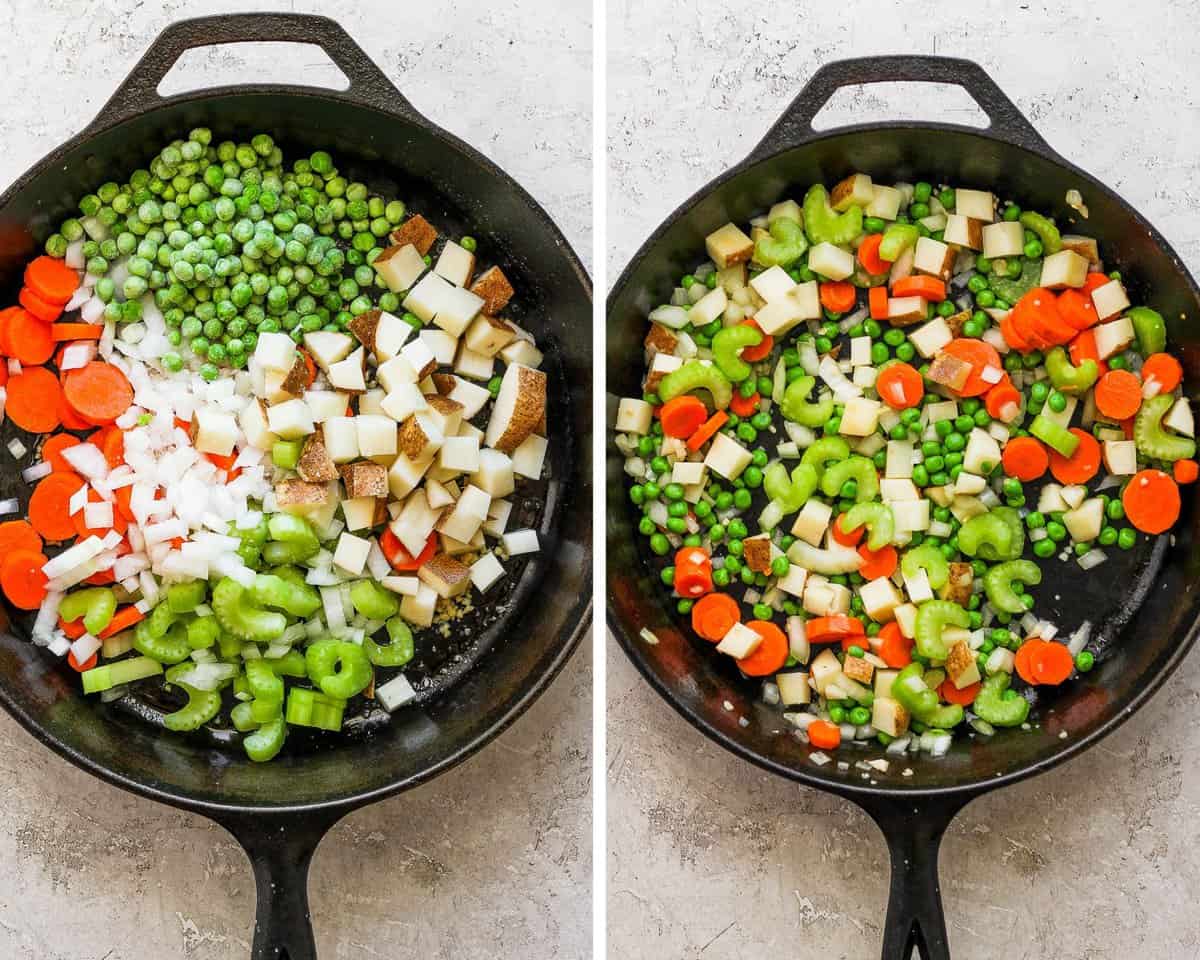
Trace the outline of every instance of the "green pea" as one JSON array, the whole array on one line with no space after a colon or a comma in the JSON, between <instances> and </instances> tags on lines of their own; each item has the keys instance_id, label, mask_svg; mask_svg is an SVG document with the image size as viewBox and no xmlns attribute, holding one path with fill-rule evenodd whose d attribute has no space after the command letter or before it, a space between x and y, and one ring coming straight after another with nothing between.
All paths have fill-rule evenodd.
<instances>
[{"instance_id":1,"label":"green pea","mask_svg":"<svg viewBox=\"0 0 1200 960\"><path fill-rule=\"evenodd\" d=\"M1119 521L1125 517L1125 513L1122 502L1116 498L1109 500L1104 511L1109 520Z\"/></svg>"},{"instance_id":2,"label":"green pea","mask_svg":"<svg viewBox=\"0 0 1200 960\"><path fill-rule=\"evenodd\" d=\"M912 344L908 342L904 342L897 347L895 352L897 358L905 362L911 361L915 355L915 349Z\"/></svg>"},{"instance_id":3,"label":"green pea","mask_svg":"<svg viewBox=\"0 0 1200 960\"><path fill-rule=\"evenodd\" d=\"M760 487L763 481L763 474L762 470L752 465L746 468L743 474L743 478L747 487L753 489Z\"/></svg>"},{"instance_id":4,"label":"green pea","mask_svg":"<svg viewBox=\"0 0 1200 960\"><path fill-rule=\"evenodd\" d=\"M1119 532L1117 541L1117 545L1120 549L1129 550L1133 548L1136 543L1136 533L1130 528L1122 528Z\"/></svg>"},{"instance_id":5,"label":"green pea","mask_svg":"<svg viewBox=\"0 0 1200 960\"><path fill-rule=\"evenodd\" d=\"M1047 523L1046 528L1048 538L1055 542L1060 542L1066 538L1067 534L1065 526L1057 521L1051 521Z\"/></svg>"},{"instance_id":6,"label":"green pea","mask_svg":"<svg viewBox=\"0 0 1200 960\"><path fill-rule=\"evenodd\" d=\"M660 556L668 553L670 549L670 544L666 536L660 533L655 533L650 537L649 544L653 553Z\"/></svg>"},{"instance_id":7,"label":"green pea","mask_svg":"<svg viewBox=\"0 0 1200 960\"><path fill-rule=\"evenodd\" d=\"M1076 668L1082 673L1090 672L1093 668L1095 664L1095 657L1090 651L1084 650L1076 654L1075 663Z\"/></svg>"},{"instance_id":8,"label":"green pea","mask_svg":"<svg viewBox=\"0 0 1200 960\"><path fill-rule=\"evenodd\" d=\"M1057 412L1061 412L1066 409L1067 403L1066 397L1061 393L1057 391L1052 391L1049 396L1047 403L1051 410Z\"/></svg>"},{"instance_id":9,"label":"green pea","mask_svg":"<svg viewBox=\"0 0 1200 960\"><path fill-rule=\"evenodd\" d=\"M977 293L975 297L976 301L980 307L986 308L994 306L996 298L994 293L988 288Z\"/></svg>"}]
</instances>

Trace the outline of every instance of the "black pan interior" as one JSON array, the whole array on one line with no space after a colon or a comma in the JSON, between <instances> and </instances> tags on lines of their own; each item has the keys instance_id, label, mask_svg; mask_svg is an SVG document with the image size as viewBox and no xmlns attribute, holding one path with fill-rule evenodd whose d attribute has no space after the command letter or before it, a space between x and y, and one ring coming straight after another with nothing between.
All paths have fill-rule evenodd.
<instances>
[{"instance_id":1,"label":"black pan interior","mask_svg":"<svg viewBox=\"0 0 1200 960\"><path fill-rule=\"evenodd\" d=\"M1093 622L1097 667L1041 700L1033 730L1002 732L991 738L959 736L946 758L913 757L891 765L889 773L864 775L852 762L881 755L879 748L843 748L836 759L852 761L847 770L812 764L809 747L791 735L778 710L759 703L761 682L743 679L732 663L692 636L657 577L658 563L635 528L638 515L629 504L621 456L610 443L607 456L608 596L611 626L636 665L672 704L708 734L744 756L779 773L847 792L879 787L910 791L934 791L985 783L1057 761L1136 706L1190 644L1200 603L1194 588L1200 563L1196 540L1195 487L1185 489L1184 518L1175 534L1125 554L1110 548L1108 562L1085 575L1071 560L1060 568L1046 562L1047 579L1036 592L1038 613L1068 633L1085 618ZM1172 347L1181 356L1189 384L1200 374L1200 293L1177 257L1147 223L1120 198L1086 174L1016 146L960 129L878 124L832 135L732 170L686 203L646 244L623 274L609 299L606 397L611 425L618 396L639 396L646 312L666 297L680 276L702 261L704 236L728 220L743 223L783 197L797 198L814 182L832 183L854 171L867 172L881 182L922 179L987 188L1026 207L1051 212L1062 225L1099 238L1107 269L1120 269L1135 301L1157 307L1167 319ZM1067 189L1080 188L1090 212L1086 222L1064 203ZM642 627L656 634L657 644L638 638Z\"/></svg>"},{"instance_id":2,"label":"black pan interior","mask_svg":"<svg viewBox=\"0 0 1200 960\"><path fill-rule=\"evenodd\" d=\"M294 729L282 756L268 765L252 765L229 736L198 733L187 738L159 731L153 724L175 701L143 695L107 705L81 697L75 672L27 643L26 619L0 612L0 698L58 748L112 772L202 803L297 804L332 800L423 779L476 745L560 665L587 614L590 585L590 364L589 349L590 293L587 279L560 234L528 197L492 166L465 152L438 131L371 109L289 90L200 96L173 103L60 149L0 198L0 286L14 303L24 264L81 195L148 162L157 147L197 126L211 127L216 139L244 140L262 130L275 136L289 162L318 148L330 150L343 174L403 200L451 236L470 234L478 239L482 266L499 262L517 290L509 316L536 334L550 379L548 478L517 490L511 524L537 527L542 551L510 569L508 583L443 636L436 628L417 633L417 657L405 672L418 688L419 703L390 717L378 707L349 719L341 736ZM0 476L1 495L28 498L19 470L37 459L33 438L4 423L0 444L18 435L31 449ZM122 714L139 713L151 723Z\"/></svg>"}]
</instances>

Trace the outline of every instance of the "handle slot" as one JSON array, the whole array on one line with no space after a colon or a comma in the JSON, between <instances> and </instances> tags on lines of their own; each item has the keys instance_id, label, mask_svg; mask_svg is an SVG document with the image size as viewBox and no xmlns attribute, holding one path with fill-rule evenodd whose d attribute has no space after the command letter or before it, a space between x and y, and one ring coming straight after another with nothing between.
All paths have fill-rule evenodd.
<instances>
[{"instance_id":1,"label":"handle slot","mask_svg":"<svg viewBox=\"0 0 1200 960\"><path fill-rule=\"evenodd\" d=\"M271 83L277 79L281 64L287 64L289 72L303 77L305 84L341 92L349 91L351 83L344 71L318 46L287 41L271 42L248 42L222 47L198 47L184 51L158 84L155 91L162 99L219 86Z\"/></svg>"},{"instance_id":2,"label":"handle slot","mask_svg":"<svg viewBox=\"0 0 1200 960\"><path fill-rule=\"evenodd\" d=\"M813 118L811 124L814 131L821 132L854 124L887 121L923 121L934 115L948 122L984 129L990 125L990 118L964 88L955 84L900 81L886 84L855 84L837 88Z\"/></svg>"}]
</instances>

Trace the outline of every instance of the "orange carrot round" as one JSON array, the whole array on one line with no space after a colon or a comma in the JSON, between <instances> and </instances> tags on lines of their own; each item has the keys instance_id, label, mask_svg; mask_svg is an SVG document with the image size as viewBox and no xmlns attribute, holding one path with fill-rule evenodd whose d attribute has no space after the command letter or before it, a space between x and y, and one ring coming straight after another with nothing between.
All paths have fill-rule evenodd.
<instances>
[{"instance_id":1,"label":"orange carrot round","mask_svg":"<svg viewBox=\"0 0 1200 960\"><path fill-rule=\"evenodd\" d=\"M1033 348L1027 339L1017 328L1011 312L1001 319L999 324L1002 336L1007 344L1013 349L1024 354Z\"/></svg>"},{"instance_id":2,"label":"orange carrot round","mask_svg":"<svg viewBox=\"0 0 1200 960\"><path fill-rule=\"evenodd\" d=\"M54 341L50 330L51 324L38 318L26 310L21 310L10 318L8 328L8 340L10 347L10 355L19 360L23 366L36 366L46 362L54 355Z\"/></svg>"},{"instance_id":3,"label":"orange carrot round","mask_svg":"<svg viewBox=\"0 0 1200 960\"><path fill-rule=\"evenodd\" d=\"M1004 369L996 349L984 341L972 338L956 338L949 343L942 349L946 354L971 365L971 371L963 387L957 393L964 397L974 397L986 393L993 384L982 378L983 371L989 367L998 371Z\"/></svg>"},{"instance_id":4,"label":"orange carrot round","mask_svg":"<svg viewBox=\"0 0 1200 960\"><path fill-rule=\"evenodd\" d=\"M857 637L864 634L864 628L862 622L859 618L841 614L832 614L824 616L811 618L806 625L806 636L810 643L814 644L827 643L843 639L847 637Z\"/></svg>"},{"instance_id":5,"label":"orange carrot round","mask_svg":"<svg viewBox=\"0 0 1200 960\"><path fill-rule=\"evenodd\" d=\"M770 353L774 345L774 337L764 333L762 341L758 345L742 347L740 355L744 361L755 362L762 360ZM761 333L761 329L753 318L742 320L741 325L751 326Z\"/></svg>"},{"instance_id":6,"label":"orange carrot round","mask_svg":"<svg viewBox=\"0 0 1200 960\"><path fill-rule=\"evenodd\" d=\"M684 438L691 436L705 421L709 415L703 402L696 397L685 393L668 401L661 408L659 414L664 434L669 437Z\"/></svg>"},{"instance_id":7,"label":"orange carrot round","mask_svg":"<svg viewBox=\"0 0 1200 960\"><path fill-rule=\"evenodd\" d=\"M1018 649L1014 659L1015 670L1026 683L1033 684L1039 683L1034 665L1034 658L1046 644L1046 641L1036 638L1027 639Z\"/></svg>"},{"instance_id":8,"label":"orange carrot round","mask_svg":"<svg viewBox=\"0 0 1200 960\"><path fill-rule=\"evenodd\" d=\"M911 663L911 651L915 641L904 636L899 626L894 620L883 625L878 634L878 644L877 655L886 663L889 668L900 669Z\"/></svg>"},{"instance_id":9,"label":"orange carrot round","mask_svg":"<svg viewBox=\"0 0 1200 960\"><path fill-rule=\"evenodd\" d=\"M1009 440L1002 453L1003 468L1008 475L1024 482L1035 480L1044 474L1049 466L1049 455L1041 443L1033 437L1017 437Z\"/></svg>"},{"instance_id":10,"label":"orange carrot round","mask_svg":"<svg viewBox=\"0 0 1200 960\"><path fill-rule=\"evenodd\" d=\"M79 275L63 261L44 255L36 258L27 265L24 275L24 283L45 300L52 303L66 304L71 298L80 285Z\"/></svg>"},{"instance_id":11,"label":"orange carrot round","mask_svg":"<svg viewBox=\"0 0 1200 960\"><path fill-rule=\"evenodd\" d=\"M1148 469L1137 472L1126 486L1122 496L1122 502L1127 518L1136 529L1148 534L1158 534L1169 530L1179 518L1181 507L1181 500L1178 486L1173 478L1159 470Z\"/></svg>"},{"instance_id":12,"label":"orange carrot round","mask_svg":"<svg viewBox=\"0 0 1200 960\"><path fill-rule=\"evenodd\" d=\"M1074 289L1068 289L1060 293L1058 299L1058 308L1060 316L1073 328L1080 331L1088 329L1099 321L1090 295Z\"/></svg>"},{"instance_id":13,"label":"orange carrot round","mask_svg":"<svg viewBox=\"0 0 1200 960\"><path fill-rule=\"evenodd\" d=\"M77 445L81 442L77 437L67 433L60 433L49 437L43 442L41 450L41 459L50 464L53 471L58 472L73 472L74 468L62 457L62 451L70 447Z\"/></svg>"},{"instance_id":14,"label":"orange carrot round","mask_svg":"<svg viewBox=\"0 0 1200 960\"><path fill-rule=\"evenodd\" d=\"M1081 332L1068 344L1068 352L1073 365L1078 366L1086 359L1090 359L1096 362L1099 374L1103 375L1108 369L1107 363L1100 359L1097 347L1096 347L1094 330L1089 329Z\"/></svg>"},{"instance_id":15,"label":"orange carrot round","mask_svg":"<svg viewBox=\"0 0 1200 960\"><path fill-rule=\"evenodd\" d=\"M124 432L114 425L99 430L90 438L90 442L98 447L103 452L110 469L114 469L124 463ZM231 454L227 463L219 462L216 464L229 471L236 459L236 455ZM210 458L217 455L205 454Z\"/></svg>"},{"instance_id":16,"label":"orange carrot round","mask_svg":"<svg viewBox=\"0 0 1200 960\"><path fill-rule=\"evenodd\" d=\"M740 670L748 676L766 676L774 673L784 666L789 653L789 644L786 634L777 626L769 621L751 620L745 625L761 637L761 641L757 648L747 657L737 661Z\"/></svg>"},{"instance_id":17,"label":"orange carrot round","mask_svg":"<svg viewBox=\"0 0 1200 960\"><path fill-rule=\"evenodd\" d=\"M741 395L740 391L735 390L729 405L729 409L735 414L740 417L752 416L757 411L761 397L757 391L749 397L745 397Z\"/></svg>"},{"instance_id":18,"label":"orange carrot round","mask_svg":"<svg viewBox=\"0 0 1200 960\"><path fill-rule=\"evenodd\" d=\"M1006 374L1004 379L993 386L987 392L985 396L985 407L990 416L1005 423L1010 423L1019 415L1022 395L1013 385Z\"/></svg>"},{"instance_id":19,"label":"orange carrot round","mask_svg":"<svg viewBox=\"0 0 1200 960\"><path fill-rule=\"evenodd\" d=\"M713 590L711 558L701 547L685 547L676 552L674 585L677 595L690 599L696 599Z\"/></svg>"},{"instance_id":20,"label":"orange carrot round","mask_svg":"<svg viewBox=\"0 0 1200 960\"><path fill-rule=\"evenodd\" d=\"M834 281L819 284L819 298L823 307L832 312L845 313L852 309L856 301L856 289L851 283L844 281Z\"/></svg>"},{"instance_id":21,"label":"orange carrot round","mask_svg":"<svg viewBox=\"0 0 1200 960\"><path fill-rule=\"evenodd\" d=\"M873 580L883 577L889 577L895 572L898 562L897 552L893 546L887 545L878 550L872 550L865 544L861 544L858 548L858 553L863 557L864 561L858 572L867 580Z\"/></svg>"},{"instance_id":22,"label":"orange carrot round","mask_svg":"<svg viewBox=\"0 0 1200 960\"><path fill-rule=\"evenodd\" d=\"M887 288L883 286L869 288L868 297L869 312L872 319L879 320L886 320L889 314L889 300Z\"/></svg>"},{"instance_id":23,"label":"orange carrot round","mask_svg":"<svg viewBox=\"0 0 1200 960\"><path fill-rule=\"evenodd\" d=\"M834 750L841 744L841 732L839 726L823 719L818 719L809 724L807 728L807 735L812 746L822 750Z\"/></svg>"},{"instance_id":24,"label":"orange carrot round","mask_svg":"<svg viewBox=\"0 0 1200 960\"><path fill-rule=\"evenodd\" d=\"M932 302L939 302L946 299L946 290L945 283L939 278L926 275L912 275L895 282L892 287L893 294L897 297L903 297L918 296Z\"/></svg>"},{"instance_id":25,"label":"orange carrot round","mask_svg":"<svg viewBox=\"0 0 1200 960\"><path fill-rule=\"evenodd\" d=\"M66 398L65 393L60 389L58 394L57 411L61 424L66 430L83 431L94 429L95 425L82 417L72 409ZM64 379L59 379L60 387Z\"/></svg>"},{"instance_id":26,"label":"orange carrot round","mask_svg":"<svg viewBox=\"0 0 1200 960\"><path fill-rule=\"evenodd\" d=\"M29 523L23 520L12 520L0 524L0 557L13 551L22 549L40 553L44 547L42 539Z\"/></svg>"},{"instance_id":27,"label":"orange carrot round","mask_svg":"<svg viewBox=\"0 0 1200 960\"><path fill-rule=\"evenodd\" d=\"M27 287L23 287L19 293L18 301L25 310L43 322L52 324L62 315L62 305L53 304L43 299L34 291Z\"/></svg>"},{"instance_id":28,"label":"orange carrot round","mask_svg":"<svg viewBox=\"0 0 1200 960\"><path fill-rule=\"evenodd\" d=\"M1084 484L1094 477L1100 468L1101 460L1101 449L1097 440L1089 433L1075 426L1069 430L1079 439L1079 443L1071 457L1066 457L1054 450L1050 451L1050 469L1052 474L1059 483L1070 485Z\"/></svg>"},{"instance_id":29,"label":"orange carrot round","mask_svg":"<svg viewBox=\"0 0 1200 960\"><path fill-rule=\"evenodd\" d=\"M1168 393L1174 390L1182 380L1183 372L1180 362L1172 355L1165 353L1156 353L1146 358L1142 367L1141 374L1143 383L1148 384L1152 382L1158 383L1158 393Z\"/></svg>"},{"instance_id":30,"label":"orange carrot round","mask_svg":"<svg viewBox=\"0 0 1200 960\"><path fill-rule=\"evenodd\" d=\"M1136 375L1126 370L1109 370L1096 384L1094 394L1095 403L1101 413L1114 420L1124 420L1134 415L1140 407L1142 400L1142 386Z\"/></svg>"},{"instance_id":31,"label":"orange carrot round","mask_svg":"<svg viewBox=\"0 0 1200 960\"><path fill-rule=\"evenodd\" d=\"M1068 679L1074 668L1074 659L1065 645L1056 641L1048 641L1038 648L1031 658L1031 665L1038 684L1058 685Z\"/></svg>"},{"instance_id":32,"label":"orange carrot round","mask_svg":"<svg viewBox=\"0 0 1200 960\"><path fill-rule=\"evenodd\" d=\"M51 330L53 338L58 342L88 340L99 340L103 334L104 326L100 324L95 324L68 322L53 323Z\"/></svg>"},{"instance_id":33,"label":"orange carrot round","mask_svg":"<svg viewBox=\"0 0 1200 960\"><path fill-rule=\"evenodd\" d=\"M1177 460L1173 465L1173 476L1176 482L1180 484L1189 484L1195 482L1200 476L1200 465L1194 460Z\"/></svg>"},{"instance_id":34,"label":"orange carrot round","mask_svg":"<svg viewBox=\"0 0 1200 960\"><path fill-rule=\"evenodd\" d=\"M974 702L982 686L981 682L976 682L959 689L951 680L947 679L938 687L938 693L942 700L952 704L958 704L962 706L968 706Z\"/></svg>"},{"instance_id":35,"label":"orange carrot round","mask_svg":"<svg viewBox=\"0 0 1200 960\"><path fill-rule=\"evenodd\" d=\"M1082 289L1083 292L1089 295L1095 290L1102 286L1107 285L1111 279L1108 275L1098 271L1092 271L1087 274Z\"/></svg>"},{"instance_id":36,"label":"orange carrot round","mask_svg":"<svg viewBox=\"0 0 1200 960\"><path fill-rule=\"evenodd\" d=\"M857 258L864 269L870 274L878 276L888 273L891 265L879 256L879 250L883 238L883 234L869 234L864 238L857 251Z\"/></svg>"},{"instance_id":37,"label":"orange carrot round","mask_svg":"<svg viewBox=\"0 0 1200 960\"><path fill-rule=\"evenodd\" d=\"M100 361L91 361L83 367L69 372L65 379L64 392L69 404L80 416L99 425L111 423L128 409L133 399L133 390L124 374L114 366Z\"/></svg>"},{"instance_id":38,"label":"orange carrot round","mask_svg":"<svg viewBox=\"0 0 1200 960\"><path fill-rule=\"evenodd\" d=\"M47 561L46 555L30 550L17 550L5 555L0 566L0 586L4 594L13 605L24 610L36 610L45 598L47 578L41 570Z\"/></svg>"},{"instance_id":39,"label":"orange carrot round","mask_svg":"<svg viewBox=\"0 0 1200 960\"><path fill-rule=\"evenodd\" d=\"M67 663L74 669L79 672L83 672L96 666L98 659L98 653L94 652L83 664L78 663L73 651L68 651Z\"/></svg>"},{"instance_id":40,"label":"orange carrot round","mask_svg":"<svg viewBox=\"0 0 1200 960\"><path fill-rule=\"evenodd\" d=\"M6 414L18 427L31 433L49 433L59 426L58 406L62 391L59 382L52 372L40 366L23 367L21 373L10 378L7 388Z\"/></svg>"},{"instance_id":41,"label":"orange carrot round","mask_svg":"<svg viewBox=\"0 0 1200 960\"><path fill-rule=\"evenodd\" d=\"M686 444L689 450L693 452L698 451L728 420L728 415L723 411L717 411L689 437Z\"/></svg>"},{"instance_id":42,"label":"orange carrot round","mask_svg":"<svg viewBox=\"0 0 1200 960\"><path fill-rule=\"evenodd\" d=\"M700 637L715 643L720 641L734 624L740 622L740 610L737 601L727 594L719 593L709 593L694 604L691 615L693 629Z\"/></svg>"},{"instance_id":43,"label":"orange carrot round","mask_svg":"<svg viewBox=\"0 0 1200 960\"><path fill-rule=\"evenodd\" d=\"M13 317L24 309L19 306L14 306L0 310L0 355L7 356L11 356L11 347L8 335L8 331Z\"/></svg>"},{"instance_id":44,"label":"orange carrot round","mask_svg":"<svg viewBox=\"0 0 1200 960\"><path fill-rule=\"evenodd\" d=\"M923 380L919 372L909 364L899 361L889 365L880 371L876 380L876 389L880 399L893 409L900 410L911 408L920 404L924 394Z\"/></svg>"},{"instance_id":45,"label":"orange carrot round","mask_svg":"<svg viewBox=\"0 0 1200 960\"><path fill-rule=\"evenodd\" d=\"M866 532L865 524L858 527L853 530L848 531L841 525L844 514L840 514L835 521L831 531L831 535L835 541L844 546L857 546L863 538Z\"/></svg>"},{"instance_id":46,"label":"orange carrot round","mask_svg":"<svg viewBox=\"0 0 1200 960\"><path fill-rule=\"evenodd\" d=\"M28 519L33 528L48 542L60 542L75 537L76 529L69 512L69 501L85 482L76 473L56 472L42 479L34 490L28 506Z\"/></svg>"}]
</instances>

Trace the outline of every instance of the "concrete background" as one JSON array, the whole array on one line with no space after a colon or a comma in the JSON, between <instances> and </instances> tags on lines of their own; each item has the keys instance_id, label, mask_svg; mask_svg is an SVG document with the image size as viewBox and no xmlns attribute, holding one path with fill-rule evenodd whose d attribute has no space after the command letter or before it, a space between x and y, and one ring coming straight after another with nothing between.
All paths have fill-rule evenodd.
<instances>
[{"instance_id":1,"label":"concrete background","mask_svg":"<svg viewBox=\"0 0 1200 960\"><path fill-rule=\"evenodd\" d=\"M0 181L7 185L47 151L86 125L160 29L176 18L239 9L308 9L338 18L420 110L496 159L547 207L585 261L590 255L590 5L584 0L499 0L438 3L436 14L421 16L411 5L388 2L183 2L179 0L8 0L0 5L0 56L9 66L0 120ZM340 960L415 956L461 960L588 957L590 950L590 656L585 646L543 698L487 751L433 783L350 816L335 828L316 854L309 887L320 956ZM224 960L249 956L255 889L248 863L229 835L202 818L177 812L103 785L43 749L4 714L0 714L0 945L4 960ZM191 53L185 72L168 78L171 89L257 79L321 81L331 75L311 47L283 66L278 52L243 48Z\"/></svg>"},{"instance_id":2,"label":"concrete background","mask_svg":"<svg viewBox=\"0 0 1200 960\"><path fill-rule=\"evenodd\" d=\"M1193 81L1200 48L1196 2L982 3L965 10L943 3L729 4L703 0L653 4L632 0L609 0L609 266L613 279L651 230L682 200L749 151L819 64L839 57L890 52L955 53L979 60L1054 146L1139 206L1200 275L1200 106ZM693 731L649 689L614 646L609 659L609 955L622 960L730 960L779 955L860 960L878 955L887 882L886 850L874 826L847 803L758 772ZM1200 762L1194 750L1200 657L1194 656L1147 707L1112 738L1064 768L976 802L959 817L942 847L941 864L951 943L956 960L1059 957L1063 960L1102 960L1147 955L1183 960L1200 955L1200 919L1193 900L1200 885ZM828 123L901 116L970 120L969 99L937 87L839 95Z\"/></svg>"}]
</instances>

